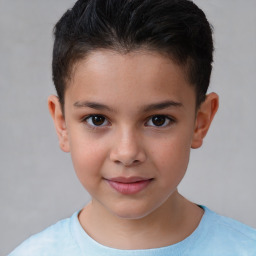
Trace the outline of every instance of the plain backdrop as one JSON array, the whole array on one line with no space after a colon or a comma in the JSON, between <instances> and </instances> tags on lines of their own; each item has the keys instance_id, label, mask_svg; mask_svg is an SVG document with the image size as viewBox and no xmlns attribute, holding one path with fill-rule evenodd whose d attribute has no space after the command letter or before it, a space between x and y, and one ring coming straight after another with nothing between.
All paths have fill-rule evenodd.
<instances>
[{"instance_id":1,"label":"plain backdrop","mask_svg":"<svg viewBox=\"0 0 256 256\"><path fill-rule=\"evenodd\" d=\"M29 236L82 208L89 201L89 197L75 176L69 154L65 154L59 149L54 127L47 109L47 96L55 92L51 78L51 56L53 40L52 33L53 26L67 8L73 6L74 0L0 0L0 169L0 255L5 255ZM195 2L204 10L214 27L215 53L215 61L210 90L218 93L220 97L220 108L202 148L197 150L192 150L191 159L187 173L179 188L180 192L189 199L197 203L206 205L216 212L236 219L246 224L256 227L256 173L255 169L256 147L256 8L256 0L196 0Z\"/></svg>"}]
</instances>

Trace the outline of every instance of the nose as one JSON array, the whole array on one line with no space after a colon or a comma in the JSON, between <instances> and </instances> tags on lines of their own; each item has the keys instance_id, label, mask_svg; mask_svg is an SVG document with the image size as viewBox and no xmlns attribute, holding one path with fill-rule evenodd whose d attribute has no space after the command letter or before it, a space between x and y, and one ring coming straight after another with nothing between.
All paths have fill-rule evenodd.
<instances>
[{"instance_id":1,"label":"nose","mask_svg":"<svg viewBox=\"0 0 256 256\"><path fill-rule=\"evenodd\" d=\"M110 160L118 164L122 164L127 167L130 166L137 165L144 162L146 159L146 155L142 145L142 141L141 137L136 134L135 132L131 131L123 130L114 138L113 145L114 145L111 150L110 155Z\"/></svg>"}]
</instances>

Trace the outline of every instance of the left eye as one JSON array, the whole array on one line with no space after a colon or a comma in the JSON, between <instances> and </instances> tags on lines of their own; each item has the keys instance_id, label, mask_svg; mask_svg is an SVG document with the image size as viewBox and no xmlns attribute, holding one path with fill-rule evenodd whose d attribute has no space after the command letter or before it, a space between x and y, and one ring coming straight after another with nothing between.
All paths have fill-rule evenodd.
<instances>
[{"instance_id":1,"label":"left eye","mask_svg":"<svg viewBox=\"0 0 256 256\"><path fill-rule=\"evenodd\" d=\"M164 127L168 126L172 120L168 117L163 115L154 115L156 116L152 116L146 124L147 124L147 126Z\"/></svg>"}]
</instances>

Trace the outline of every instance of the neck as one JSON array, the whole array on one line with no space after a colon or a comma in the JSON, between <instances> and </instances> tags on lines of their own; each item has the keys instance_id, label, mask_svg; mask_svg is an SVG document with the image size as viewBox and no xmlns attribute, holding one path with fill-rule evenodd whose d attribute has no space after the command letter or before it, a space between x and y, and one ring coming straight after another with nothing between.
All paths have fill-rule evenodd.
<instances>
[{"instance_id":1,"label":"neck","mask_svg":"<svg viewBox=\"0 0 256 256\"><path fill-rule=\"evenodd\" d=\"M128 250L156 248L162 247L177 243L183 240L195 230L199 223L203 214L203 210L194 204L185 199L176 191L172 196L157 209L151 213L141 218L135 219L127 219L118 217L108 210L103 207L100 203L93 201L86 206L80 213L79 220L82 226L89 236L99 243L106 246L119 249L126 249Z\"/></svg>"}]
</instances>

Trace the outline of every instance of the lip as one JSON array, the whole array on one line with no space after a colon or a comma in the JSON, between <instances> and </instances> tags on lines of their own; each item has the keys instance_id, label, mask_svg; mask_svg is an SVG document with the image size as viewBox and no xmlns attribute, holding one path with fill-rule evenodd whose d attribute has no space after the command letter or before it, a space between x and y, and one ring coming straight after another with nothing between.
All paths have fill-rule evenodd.
<instances>
[{"instance_id":1,"label":"lip","mask_svg":"<svg viewBox=\"0 0 256 256\"><path fill-rule=\"evenodd\" d=\"M134 177L114 177L116 178L106 179L106 180L110 186L118 192L126 195L135 194L143 190L151 183L153 179L152 178Z\"/></svg>"}]
</instances>

